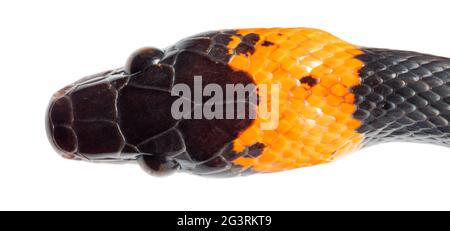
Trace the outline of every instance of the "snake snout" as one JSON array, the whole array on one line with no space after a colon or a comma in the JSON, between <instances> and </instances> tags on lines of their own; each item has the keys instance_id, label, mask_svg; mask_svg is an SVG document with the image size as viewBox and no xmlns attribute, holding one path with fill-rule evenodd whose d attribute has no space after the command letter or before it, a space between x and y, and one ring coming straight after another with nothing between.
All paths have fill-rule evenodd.
<instances>
[{"instance_id":1,"label":"snake snout","mask_svg":"<svg viewBox=\"0 0 450 231\"><path fill-rule=\"evenodd\" d=\"M66 94L68 88L64 88L54 94L49 104L46 117L46 129L48 138L54 149L61 155L66 158L71 159L82 159L80 156L75 154L77 144L77 140L75 132L70 124L73 122L73 116L71 107L71 103Z\"/></svg>"},{"instance_id":2,"label":"snake snout","mask_svg":"<svg viewBox=\"0 0 450 231\"><path fill-rule=\"evenodd\" d=\"M114 71L110 71L86 77L56 92L52 97L47 111L46 126L48 137L53 147L64 157L71 159L96 160L122 160L118 153L124 148L125 143L118 124L118 113L116 105L118 90L126 81L128 77L122 74L124 72L119 69Z\"/></svg>"}]
</instances>

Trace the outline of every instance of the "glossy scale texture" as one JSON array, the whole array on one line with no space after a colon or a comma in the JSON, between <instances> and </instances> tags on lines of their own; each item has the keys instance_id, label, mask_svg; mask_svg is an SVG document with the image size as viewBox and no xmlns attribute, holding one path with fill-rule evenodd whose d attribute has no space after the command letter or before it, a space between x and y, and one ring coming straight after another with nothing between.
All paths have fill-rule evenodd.
<instances>
[{"instance_id":1,"label":"glossy scale texture","mask_svg":"<svg viewBox=\"0 0 450 231\"><path fill-rule=\"evenodd\" d=\"M368 145L390 141L424 142L448 146L450 130L448 122L450 118L450 60L446 58L406 51L366 48L350 44L324 31L307 28L257 28L206 32L187 38L165 49L145 48L133 53L123 68L84 78L59 91L53 96L49 107L47 123L48 136L55 149L65 157L93 161L138 161L147 172L156 175L166 175L176 171L188 172L204 176L235 176L261 172L273 172L324 163ZM170 92L176 84L183 84L194 89L194 76L202 76L202 85L215 84L224 88L228 84L279 85L278 127L271 130L261 129L261 124L268 121L260 117L225 119L175 119L171 113L171 105L185 95L175 95ZM245 111L234 111L247 115L263 107L260 100L255 104L246 97L245 102ZM204 96L199 99L191 99L192 110L208 101L211 97ZM237 108L239 102L223 100L220 105ZM273 103L268 96L267 106Z\"/></svg>"}]
</instances>

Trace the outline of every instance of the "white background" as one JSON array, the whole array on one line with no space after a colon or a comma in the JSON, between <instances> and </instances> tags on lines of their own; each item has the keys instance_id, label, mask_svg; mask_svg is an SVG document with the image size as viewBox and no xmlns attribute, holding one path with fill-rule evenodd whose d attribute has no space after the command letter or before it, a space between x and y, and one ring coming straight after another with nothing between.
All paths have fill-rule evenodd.
<instances>
[{"instance_id":1,"label":"white background","mask_svg":"<svg viewBox=\"0 0 450 231\"><path fill-rule=\"evenodd\" d=\"M271 0L267 1L220 0L216 1L90 1L28 1L17 0L0 2L0 111L0 210L310 210L450 210L450 149L433 145L400 143L384 144L362 150L334 163L275 174L256 175L243 178L213 179L184 174L175 174L166 178L155 178L146 174L136 165L96 164L66 160L58 156L49 145L44 128L44 115L50 96L58 89L86 75L122 66L129 54L138 47L149 46L165 47L184 37L204 31L227 28L260 27L314 27L328 31L352 43L367 46L412 50L444 56L450 56L449 1L385 1L324 1L320 0L298 1Z\"/></svg>"}]
</instances>

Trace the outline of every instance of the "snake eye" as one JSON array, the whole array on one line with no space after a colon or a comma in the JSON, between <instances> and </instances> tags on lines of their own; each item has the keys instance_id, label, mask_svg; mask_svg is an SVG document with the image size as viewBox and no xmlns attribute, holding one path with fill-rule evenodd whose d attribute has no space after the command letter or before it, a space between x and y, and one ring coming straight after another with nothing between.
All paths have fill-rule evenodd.
<instances>
[{"instance_id":1,"label":"snake eye","mask_svg":"<svg viewBox=\"0 0 450 231\"><path fill-rule=\"evenodd\" d=\"M156 48L150 47L146 47L137 50L130 55L125 66L125 71L130 74L133 74L142 70L148 66L158 63L161 58L163 57L164 53L164 52Z\"/></svg>"},{"instance_id":2,"label":"snake eye","mask_svg":"<svg viewBox=\"0 0 450 231\"><path fill-rule=\"evenodd\" d=\"M162 157L154 156L142 155L142 156L138 158L138 162L142 169L146 171L148 173L154 176L166 176L170 175L176 171L178 169L179 165L175 162Z\"/></svg>"}]
</instances>

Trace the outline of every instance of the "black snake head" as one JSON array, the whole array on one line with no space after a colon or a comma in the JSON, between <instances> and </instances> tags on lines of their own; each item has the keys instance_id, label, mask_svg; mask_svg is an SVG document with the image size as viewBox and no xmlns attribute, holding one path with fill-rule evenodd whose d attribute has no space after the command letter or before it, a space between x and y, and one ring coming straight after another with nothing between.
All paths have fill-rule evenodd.
<instances>
[{"instance_id":1,"label":"black snake head","mask_svg":"<svg viewBox=\"0 0 450 231\"><path fill-rule=\"evenodd\" d=\"M174 154L160 148L161 142L154 143L152 139L158 140L158 136L172 137L170 128L174 126L177 121L170 116L170 107L173 100L169 90L173 82L173 72L171 66L157 64L164 53L160 50L153 48L145 48L133 53L124 68L109 71L86 77L60 90L52 96L48 109L46 125L49 139L53 146L65 158L95 161L123 161L141 159L140 164L157 173L164 173L177 168L176 163L165 160L167 155ZM146 153L151 157L144 160L141 156L151 149L151 153Z\"/></svg>"}]
</instances>

